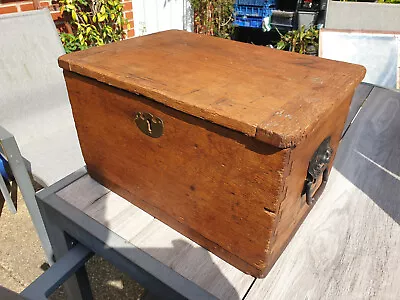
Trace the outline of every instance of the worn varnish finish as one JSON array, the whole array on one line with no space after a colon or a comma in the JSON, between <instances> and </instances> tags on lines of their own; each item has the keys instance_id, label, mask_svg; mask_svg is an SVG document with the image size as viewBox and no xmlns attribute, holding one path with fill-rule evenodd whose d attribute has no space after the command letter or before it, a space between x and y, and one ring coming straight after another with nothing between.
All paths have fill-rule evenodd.
<instances>
[{"instance_id":1,"label":"worn varnish finish","mask_svg":"<svg viewBox=\"0 0 400 300\"><path fill-rule=\"evenodd\" d=\"M245 272L258 277L264 276L275 261L310 208L301 197L309 161L317 147L326 137L330 136L332 149L336 150L355 87L364 72L362 67L310 58L304 58L267 51L265 60L258 58L258 47L188 34L173 31L135 40L131 43L120 43L118 48L113 45L87 51L87 55L69 55L61 58L60 65L72 71L64 71L81 146L90 175L104 185ZM244 82L246 89L226 77L228 70L239 68L238 64L223 58L222 53L243 53L247 46L254 50L248 61L250 68L256 69L256 62L271 68L282 55L282 68L293 68L281 85L290 89L285 92L285 97L278 96L282 74L275 78L272 69L266 68L265 75L271 76L263 83L256 77ZM134 117L137 112L148 112L164 121L164 134L159 138L152 138L142 133L135 125ZM182 59L184 47L190 47L186 59L197 57L193 65L193 75L199 76L198 80L178 83L176 79L186 67ZM143 60L131 62L128 55L122 69L122 59L129 49L136 49L135 57L143 56ZM176 69L152 69L156 60L161 64L175 61ZM341 90L334 85L324 84L325 80L333 78L342 85ZM144 49L149 50L160 42L163 47L155 47L152 61ZM105 55L111 56L100 67L94 65ZM217 68L220 72L217 83L210 80ZM215 49L216 53L206 55L203 48ZM169 39L176 39L179 35L175 51ZM139 92L141 96L118 88ZM114 72L121 66L119 76ZM175 97L171 102L166 94ZM305 87L301 85L307 82L311 86ZM197 111L202 106L204 114ZM248 82L255 85L248 89ZM311 66L319 66L315 72ZM74 73L94 77L92 79ZM269 85L269 93L263 88ZM149 74L144 81L143 73ZM247 131L251 126L255 131Z\"/></svg>"},{"instance_id":2,"label":"worn varnish finish","mask_svg":"<svg viewBox=\"0 0 400 300\"><path fill-rule=\"evenodd\" d=\"M62 68L128 91L146 96L173 108L241 132L281 148L295 145L312 131L318 121L342 104L345 98L352 93L365 74L365 69L360 66L292 53L252 45L174 30L150 35L109 45L69 54L60 58L59 63Z\"/></svg>"},{"instance_id":3,"label":"worn varnish finish","mask_svg":"<svg viewBox=\"0 0 400 300\"><path fill-rule=\"evenodd\" d=\"M348 109L352 98L350 95L345 103L336 111L327 116L325 120L321 120L313 133L308 138L308 142L300 145L291 152L290 163L291 165L289 169L291 175L286 178L285 186L287 187L286 196L281 203L276 220L277 224L275 228L274 237L274 242L270 250L270 261L269 265L272 266L284 249L291 238L295 233L311 207L305 203L305 198L300 202L297 196L301 194L303 186L298 183L300 179L306 177L309 160L309 155L314 152L319 145L327 136L331 136L331 144L333 147L335 155L341 137L342 129L346 120ZM329 170L332 167L334 160L334 155L329 163Z\"/></svg>"},{"instance_id":4,"label":"worn varnish finish","mask_svg":"<svg viewBox=\"0 0 400 300\"><path fill-rule=\"evenodd\" d=\"M252 266L246 271L254 273L260 261L265 264L266 255L265 250L271 235L275 215L283 188L283 173L289 151L276 148L239 133L154 103L149 100L71 73L65 73L81 146L89 173L96 179L132 202L226 259L236 265L247 265L237 257L248 257ZM136 111L148 111L161 118L165 125L164 135L157 139L150 138L137 129L133 119Z\"/></svg>"}]
</instances>

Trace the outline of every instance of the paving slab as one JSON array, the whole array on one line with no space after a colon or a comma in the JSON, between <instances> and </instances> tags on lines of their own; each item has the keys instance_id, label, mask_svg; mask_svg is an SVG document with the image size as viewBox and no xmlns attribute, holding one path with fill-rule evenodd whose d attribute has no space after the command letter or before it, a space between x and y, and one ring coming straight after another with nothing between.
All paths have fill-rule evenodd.
<instances>
[{"instance_id":1,"label":"paving slab","mask_svg":"<svg viewBox=\"0 0 400 300\"><path fill-rule=\"evenodd\" d=\"M22 284L27 285L33 281L44 272L41 267L45 262L45 257L43 252L26 207L23 201L20 197L20 192L17 204L18 208L18 214L13 214L8 211L7 207L4 208L0 218L0 266L12 273Z\"/></svg>"},{"instance_id":2,"label":"paving slab","mask_svg":"<svg viewBox=\"0 0 400 300\"><path fill-rule=\"evenodd\" d=\"M19 279L13 277L12 273L5 269L0 266L0 285L18 293L20 293L25 287L25 285L18 280Z\"/></svg>"}]
</instances>

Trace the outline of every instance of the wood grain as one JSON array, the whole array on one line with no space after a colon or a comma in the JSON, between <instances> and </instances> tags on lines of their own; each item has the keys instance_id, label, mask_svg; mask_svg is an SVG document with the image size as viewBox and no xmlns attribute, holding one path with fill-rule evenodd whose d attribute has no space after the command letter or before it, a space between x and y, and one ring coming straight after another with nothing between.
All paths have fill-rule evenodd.
<instances>
[{"instance_id":1,"label":"wood grain","mask_svg":"<svg viewBox=\"0 0 400 300\"><path fill-rule=\"evenodd\" d=\"M220 299L241 299L249 288L254 279L250 276L245 274L192 241L135 206L111 191L99 198L99 194L95 192L105 188L89 177L89 175L79 179L57 193L64 200L78 208L82 207L76 200L82 198L82 191L87 190L94 191L84 196L87 204L83 210L87 215L95 220L126 240L125 248L138 248L174 270L178 276L182 276L190 280ZM118 247L113 250L119 251Z\"/></svg>"},{"instance_id":2,"label":"wood grain","mask_svg":"<svg viewBox=\"0 0 400 300\"><path fill-rule=\"evenodd\" d=\"M362 67L280 52L264 48L176 31L170 31L87 51L83 54L71 54L59 59L63 67L81 146L89 174L100 183L245 272L258 277L265 275L289 240L309 210L301 196L309 162L315 150L326 137L331 136L331 146L335 151L354 90L365 72ZM151 138L138 130L133 119L137 112L150 113L164 121L164 134L157 138ZM189 71L193 76L189 82L184 82ZM239 69L249 77L238 76ZM100 201L108 201L107 195Z\"/></svg>"},{"instance_id":3,"label":"wood grain","mask_svg":"<svg viewBox=\"0 0 400 300\"><path fill-rule=\"evenodd\" d=\"M65 76L81 146L89 174L95 179L115 192L213 252L246 272L259 276L264 272L268 259L266 253L273 228L275 213L283 196L284 169L287 165L286 157L291 149L279 149L239 133L176 111L146 99L66 71ZM150 112L164 121L165 129L164 135L157 139L148 137L139 130L133 121L133 117L136 111ZM296 185L303 186L303 178Z\"/></svg>"},{"instance_id":4,"label":"wood grain","mask_svg":"<svg viewBox=\"0 0 400 300\"><path fill-rule=\"evenodd\" d=\"M82 150L89 174L99 182L227 261L244 271L257 277L264 276L275 261L309 210L300 199L309 162L315 150L328 135L332 137L331 146L336 149L352 95L349 90L347 98L339 100L340 106L322 118L314 122L315 127L308 130L308 136L293 149L280 149L234 131L180 112L138 95L132 94L65 70L65 76ZM149 112L163 120L165 133L155 140L145 135L136 128L132 118L138 111Z\"/></svg>"},{"instance_id":5,"label":"wood grain","mask_svg":"<svg viewBox=\"0 0 400 300\"><path fill-rule=\"evenodd\" d=\"M328 167L328 171L332 168L342 131L339 128L343 128L352 96L350 96L340 108L331 114L326 116L326 120L321 120L321 122L307 138L307 142L299 144L291 153L289 165L291 165L290 174L285 181L285 185L287 188L286 196L281 203L276 220L276 225L270 249L269 262L269 268L273 265L287 245L311 209L306 203L305 195L300 199L303 186L297 183L306 178L308 165L312 155L325 138L329 136L331 137L330 145L334 151Z\"/></svg>"},{"instance_id":6,"label":"wood grain","mask_svg":"<svg viewBox=\"0 0 400 300\"><path fill-rule=\"evenodd\" d=\"M365 74L365 69L360 66L275 50L263 47L174 30L150 35L77 52L63 56L59 60L59 65L66 70L78 73L116 87L151 98L170 107L255 137L269 144L283 148L294 146L312 131L318 121L338 108L359 83Z\"/></svg>"},{"instance_id":7,"label":"wood grain","mask_svg":"<svg viewBox=\"0 0 400 300\"><path fill-rule=\"evenodd\" d=\"M399 200L400 188L400 94L384 89L374 88L357 117L342 141L325 191L271 271L265 279L256 282L245 299L400 299L400 288L398 281L400 274L400 204Z\"/></svg>"}]
</instances>

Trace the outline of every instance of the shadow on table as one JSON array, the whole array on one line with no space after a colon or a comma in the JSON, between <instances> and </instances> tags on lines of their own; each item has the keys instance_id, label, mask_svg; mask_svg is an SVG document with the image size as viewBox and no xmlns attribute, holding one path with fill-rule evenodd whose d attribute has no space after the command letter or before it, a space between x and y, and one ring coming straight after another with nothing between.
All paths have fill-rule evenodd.
<instances>
[{"instance_id":1,"label":"shadow on table","mask_svg":"<svg viewBox=\"0 0 400 300\"><path fill-rule=\"evenodd\" d=\"M395 221L400 225L400 93L385 89L375 87L365 103L355 121L351 126L342 141L335 162L335 168L350 181L368 196Z\"/></svg>"},{"instance_id":2,"label":"shadow on table","mask_svg":"<svg viewBox=\"0 0 400 300\"><path fill-rule=\"evenodd\" d=\"M167 267L186 277L190 281L194 280L196 284L223 299L230 299L234 300L241 299L235 288L225 276L231 266L223 264L224 274L221 270L218 265L214 263L215 257L202 247L198 246L197 247L185 240L178 237L169 241L165 241L166 245L172 245L172 247L148 247L144 246L140 248L132 247L129 242L119 242L121 237L117 237L115 234L109 235L109 230L98 230L97 233L107 234L107 236L97 237L101 241L108 241L104 247L105 253L101 254L103 250L98 252L105 257L109 256L108 252L118 252L128 259L125 263L122 259L113 262L117 264L115 266L109 263L104 259L99 256L95 256L88 261L86 267L94 299L174 299L175 296L167 295L157 298L155 294L159 295L161 290L156 290L161 287L157 280L153 281L146 276L140 275L142 271L135 271L133 265L131 271L139 276L132 280L130 276L118 270L116 266L123 268L127 267L128 260L137 259L141 259L142 264L149 266L154 270L156 266L146 257L148 255L161 262ZM97 220L106 219L107 210L100 209L94 218ZM64 299L62 288L61 288L49 298L53 300ZM158 239L164 237L164 233L161 229L157 231L154 241L157 243ZM107 222L101 221L101 224L109 227ZM139 283L143 283L146 287L147 291L142 287ZM160 272L161 276L164 271L161 268ZM119 248L122 243L124 248ZM176 292L180 292L179 287Z\"/></svg>"},{"instance_id":3,"label":"shadow on table","mask_svg":"<svg viewBox=\"0 0 400 300\"><path fill-rule=\"evenodd\" d=\"M196 247L183 240L176 239L172 241L173 248L143 248L144 251L154 257L172 257L176 258L168 265L180 273L189 273L183 270L189 267L196 270L192 270L189 272L196 275L196 279L201 278L201 285L204 287L208 287L213 286L216 293L215 287L218 287L218 291L224 291L222 294L224 299L233 299L231 300L241 299L236 290L222 272L218 266L214 263L210 253L200 246ZM180 263L182 260L191 264L184 264ZM164 261L168 261L168 259L163 259ZM196 271L197 265L199 267ZM207 273L204 273L205 269ZM198 274L202 272L204 274Z\"/></svg>"}]
</instances>

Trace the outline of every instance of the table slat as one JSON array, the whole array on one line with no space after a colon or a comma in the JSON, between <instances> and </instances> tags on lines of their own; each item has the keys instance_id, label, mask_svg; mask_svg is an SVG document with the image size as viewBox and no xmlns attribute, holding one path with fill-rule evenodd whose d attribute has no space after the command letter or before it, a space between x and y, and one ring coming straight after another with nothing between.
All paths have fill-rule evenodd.
<instances>
[{"instance_id":1,"label":"table slat","mask_svg":"<svg viewBox=\"0 0 400 300\"><path fill-rule=\"evenodd\" d=\"M128 241L134 237L150 224L154 219L154 217L128 202L123 198L114 193L110 192L105 195L93 203L84 210L85 213L117 234Z\"/></svg>"},{"instance_id":2,"label":"table slat","mask_svg":"<svg viewBox=\"0 0 400 300\"><path fill-rule=\"evenodd\" d=\"M132 239L130 242L185 277L192 281L220 299L242 299L254 278L245 274L213 254L158 220L155 220L139 234Z\"/></svg>"},{"instance_id":3,"label":"table slat","mask_svg":"<svg viewBox=\"0 0 400 300\"><path fill-rule=\"evenodd\" d=\"M71 204L75 207L79 209L84 209L92 203L103 196L109 192L109 190L103 186L99 184L88 175L85 175L64 188L57 192L56 193L59 197L65 200Z\"/></svg>"}]
</instances>

